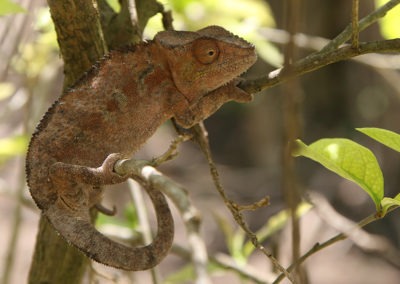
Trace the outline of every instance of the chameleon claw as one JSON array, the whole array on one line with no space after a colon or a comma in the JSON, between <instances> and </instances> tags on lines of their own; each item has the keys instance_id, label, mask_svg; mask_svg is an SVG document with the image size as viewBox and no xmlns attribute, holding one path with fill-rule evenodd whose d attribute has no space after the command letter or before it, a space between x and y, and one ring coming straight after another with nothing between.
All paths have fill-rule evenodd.
<instances>
[{"instance_id":1,"label":"chameleon claw","mask_svg":"<svg viewBox=\"0 0 400 284\"><path fill-rule=\"evenodd\" d=\"M116 214L117 210L115 204L112 209L107 208L100 203L99 203L95 205L95 207L97 210L105 215L110 216L114 216Z\"/></svg>"}]
</instances>

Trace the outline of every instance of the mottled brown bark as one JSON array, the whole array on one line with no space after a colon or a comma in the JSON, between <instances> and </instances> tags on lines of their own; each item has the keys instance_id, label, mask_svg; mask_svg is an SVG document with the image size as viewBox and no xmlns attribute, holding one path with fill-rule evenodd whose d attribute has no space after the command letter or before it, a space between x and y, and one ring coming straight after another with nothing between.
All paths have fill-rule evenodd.
<instances>
[{"instance_id":1,"label":"mottled brown bark","mask_svg":"<svg viewBox=\"0 0 400 284\"><path fill-rule=\"evenodd\" d=\"M100 58L104 55L106 49L100 24L98 12L94 6L92 1L65 1L49 0L48 4L50 8L51 15L54 22L61 54L65 64L64 71L65 75L64 86L67 87L71 85ZM66 283L80 283L88 261L86 257L75 248L71 246L55 232L54 228L49 223L46 218L41 217L34 255L32 261L28 281L30 283L56 283L61 284Z\"/></svg>"}]
</instances>

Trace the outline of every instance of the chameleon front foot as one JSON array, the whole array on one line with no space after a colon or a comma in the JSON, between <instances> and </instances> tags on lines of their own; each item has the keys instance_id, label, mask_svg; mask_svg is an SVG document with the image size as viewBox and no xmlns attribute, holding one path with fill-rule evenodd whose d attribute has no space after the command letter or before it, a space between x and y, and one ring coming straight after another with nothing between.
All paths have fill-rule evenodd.
<instances>
[{"instance_id":1,"label":"chameleon front foot","mask_svg":"<svg viewBox=\"0 0 400 284\"><path fill-rule=\"evenodd\" d=\"M123 182L127 180L128 176L121 176L114 171L114 166L117 161L122 159L123 157L121 154L117 153L112 153L107 156L103 163L97 170L101 176L103 180L104 184L115 184Z\"/></svg>"}]
</instances>

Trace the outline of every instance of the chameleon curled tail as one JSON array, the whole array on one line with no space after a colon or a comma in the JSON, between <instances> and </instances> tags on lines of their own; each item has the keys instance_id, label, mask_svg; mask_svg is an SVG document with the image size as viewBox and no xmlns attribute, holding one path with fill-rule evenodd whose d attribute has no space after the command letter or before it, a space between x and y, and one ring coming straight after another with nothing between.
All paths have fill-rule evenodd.
<instances>
[{"instance_id":1,"label":"chameleon curled tail","mask_svg":"<svg viewBox=\"0 0 400 284\"><path fill-rule=\"evenodd\" d=\"M75 212L70 210L64 202L56 202L43 213L55 228L67 241L71 243L92 259L103 264L122 269L136 271L149 269L157 265L167 254L172 244L174 233L174 222L167 202L163 194L159 191L150 187L147 191L153 203L157 217L158 229L157 235L152 243L144 247L132 248L113 241L102 234L94 228L90 221L89 211L87 209L82 212Z\"/></svg>"}]
</instances>

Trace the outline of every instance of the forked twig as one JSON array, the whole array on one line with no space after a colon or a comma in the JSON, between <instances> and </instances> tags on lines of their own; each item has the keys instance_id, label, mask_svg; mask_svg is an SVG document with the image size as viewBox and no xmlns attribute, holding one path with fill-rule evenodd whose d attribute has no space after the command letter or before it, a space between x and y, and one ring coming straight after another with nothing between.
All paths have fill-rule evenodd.
<instances>
[{"instance_id":1,"label":"forked twig","mask_svg":"<svg viewBox=\"0 0 400 284\"><path fill-rule=\"evenodd\" d=\"M295 62L291 65L289 69L284 67L273 71L266 75L255 79L242 81L240 88L250 93L256 93L266 89L280 84L292 77L296 77L321 68L330 64L334 63L364 54L373 53L387 53L400 51L400 39L385 40L373 42L359 43L356 50L351 45L339 47L352 38L353 32L352 24L349 24L342 32L319 51L312 53L306 57ZM370 14L358 21L358 33L377 21L384 16L389 11L399 4L400 0L391 0Z\"/></svg>"},{"instance_id":2,"label":"forked twig","mask_svg":"<svg viewBox=\"0 0 400 284\"><path fill-rule=\"evenodd\" d=\"M194 139L199 144L202 151L206 158L209 165L210 172L213 179L214 184L217 190L224 201L227 207L230 211L236 222L244 231L254 246L270 259L274 266L283 274L293 283L295 282L290 274L279 262L259 241L256 235L251 230L246 223L238 205L233 201L229 199L220 181L218 171L212 157L207 136L207 132L204 127L203 123L201 123L196 125L192 128L195 134Z\"/></svg>"}]
</instances>

